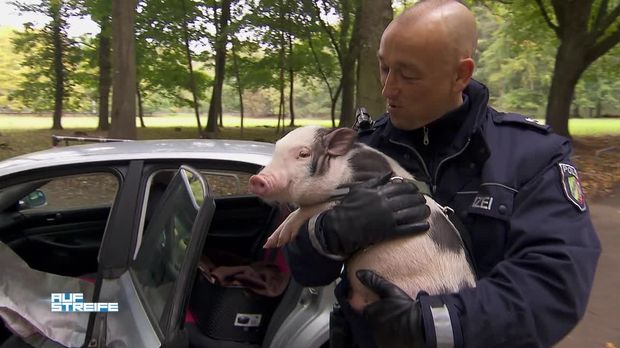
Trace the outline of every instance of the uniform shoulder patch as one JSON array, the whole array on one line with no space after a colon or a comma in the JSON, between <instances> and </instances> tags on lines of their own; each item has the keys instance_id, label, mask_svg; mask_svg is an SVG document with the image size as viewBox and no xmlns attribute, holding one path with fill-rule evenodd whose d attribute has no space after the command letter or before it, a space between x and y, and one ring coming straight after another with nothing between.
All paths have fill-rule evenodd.
<instances>
[{"instance_id":1,"label":"uniform shoulder patch","mask_svg":"<svg viewBox=\"0 0 620 348\"><path fill-rule=\"evenodd\" d=\"M561 176L563 190L565 195L568 200L572 203L581 211L586 211L586 206L585 197L579 177L577 171L575 167L568 164L562 163L558 163L559 167Z\"/></svg>"},{"instance_id":2,"label":"uniform shoulder patch","mask_svg":"<svg viewBox=\"0 0 620 348\"><path fill-rule=\"evenodd\" d=\"M537 119L531 117L527 117L523 115L510 113L504 113L502 114L498 114L495 118L496 122L499 123L516 124L534 127L535 128L547 132L550 130L550 126L545 124Z\"/></svg>"}]
</instances>

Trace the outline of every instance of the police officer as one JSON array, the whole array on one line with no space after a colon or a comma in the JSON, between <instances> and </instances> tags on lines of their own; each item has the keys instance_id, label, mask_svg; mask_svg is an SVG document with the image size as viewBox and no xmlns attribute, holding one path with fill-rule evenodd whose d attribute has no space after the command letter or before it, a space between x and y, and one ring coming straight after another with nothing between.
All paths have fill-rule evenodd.
<instances>
[{"instance_id":1,"label":"police officer","mask_svg":"<svg viewBox=\"0 0 620 348\"><path fill-rule=\"evenodd\" d=\"M383 33L378 54L387 113L369 129L360 133L360 140L392 157L418 178L428 182L435 200L453 209L471 234L472 252L479 279L475 288L440 295L412 294L413 298L371 271L358 271L357 277L380 296L380 300L367 306L361 314L352 311L346 302L347 280L341 281L336 291L344 321L351 332L354 347L374 347L378 343L387 347L549 347L566 335L584 314L600 251L600 244L592 225L576 169L570 162L571 146L569 140L551 132L548 127L521 115L498 112L487 105L488 89L471 78L475 67L473 56L477 39L475 20L471 12L456 0L428 0L418 2L393 21ZM412 185L387 183L374 180L352 189L339 205L311 219L287 250L293 276L303 285L326 285L340 276L343 259L360 249L396 235L423 233L428 229L427 211L420 193Z\"/></svg>"}]
</instances>

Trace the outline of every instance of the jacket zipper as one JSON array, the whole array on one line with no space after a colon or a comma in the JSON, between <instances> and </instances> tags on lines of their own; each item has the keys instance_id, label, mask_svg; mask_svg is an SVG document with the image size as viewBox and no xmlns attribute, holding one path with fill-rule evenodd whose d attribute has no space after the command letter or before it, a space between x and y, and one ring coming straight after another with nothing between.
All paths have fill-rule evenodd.
<instances>
[{"instance_id":1,"label":"jacket zipper","mask_svg":"<svg viewBox=\"0 0 620 348\"><path fill-rule=\"evenodd\" d=\"M447 157L440 161L440 162L437 166L435 171L435 175L433 179L432 186L432 191L435 192L438 175L440 168L442 164L449 160L458 156L465 151L465 150L468 146L472 138L468 137L466 142L465 144L459 151L452 155Z\"/></svg>"},{"instance_id":2,"label":"jacket zipper","mask_svg":"<svg viewBox=\"0 0 620 348\"><path fill-rule=\"evenodd\" d=\"M447 161L458 156L463 153L470 143L472 138L468 138L465 144L459 151L452 155L445 158L438 164L433 177L431 177L430 173L423 159L419 153L412 147L406 144L402 143L389 139L389 142L398 145L403 146L412 151L417 157L423 168L426 175L431 181L431 193L435 193L436 189L436 184L440 167ZM426 136L426 130L425 133L425 141L427 141Z\"/></svg>"},{"instance_id":3,"label":"jacket zipper","mask_svg":"<svg viewBox=\"0 0 620 348\"><path fill-rule=\"evenodd\" d=\"M419 153L412 147L406 144L395 141L389 138L389 142L398 145L403 146L412 151L417 157L420 163L421 163L425 173L429 179L430 180L432 181L432 178L428 169L423 159ZM431 186L431 188L431 192L434 193L434 190ZM433 183L431 181L431 185L432 186Z\"/></svg>"},{"instance_id":4,"label":"jacket zipper","mask_svg":"<svg viewBox=\"0 0 620 348\"><path fill-rule=\"evenodd\" d=\"M429 140L429 131L427 127L423 127L423 134L424 132L423 140L423 144L426 146L428 146L430 141Z\"/></svg>"}]
</instances>

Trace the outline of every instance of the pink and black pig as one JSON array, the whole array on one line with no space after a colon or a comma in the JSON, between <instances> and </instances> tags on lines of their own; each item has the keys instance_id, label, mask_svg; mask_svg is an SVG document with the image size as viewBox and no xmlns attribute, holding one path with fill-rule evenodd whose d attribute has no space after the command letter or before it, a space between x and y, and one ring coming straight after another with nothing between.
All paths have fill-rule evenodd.
<instances>
[{"instance_id":1,"label":"pink and black pig","mask_svg":"<svg viewBox=\"0 0 620 348\"><path fill-rule=\"evenodd\" d=\"M279 247L291 241L305 222L313 216L338 203L329 200L341 187L384 175L390 171L395 176L410 180L415 179L393 159L366 145L356 142L356 132L348 128L328 129L315 126L308 126L295 129L276 142L271 163L258 173L250 178L250 190L265 200L293 204L297 207L268 239L264 247ZM350 305L359 312L368 304L378 300L377 295L362 285L354 274L358 269L370 269L398 286L414 298L420 290L432 294L456 292L462 288L475 286L475 277L467 258L462 240L457 230L444 213L445 209L428 196L426 200L431 212L429 219L430 230L426 233L387 240L353 254L346 262L347 275L351 284Z\"/></svg>"}]
</instances>

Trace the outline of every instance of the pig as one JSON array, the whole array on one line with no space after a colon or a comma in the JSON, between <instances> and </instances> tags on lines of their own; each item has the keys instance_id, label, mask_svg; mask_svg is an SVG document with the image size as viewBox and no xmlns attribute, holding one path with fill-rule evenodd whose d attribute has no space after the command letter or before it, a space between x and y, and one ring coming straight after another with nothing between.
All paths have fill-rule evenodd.
<instances>
[{"instance_id":1,"label":"pig","mask_svg":"<svg viewBox=\"0 0 620 348\"><path fill-rule=\"evenodd\" d=\"M416 180L393 159L366 145L356 142L356 131L346 128L331 130L315 126L308 126L295 129L277 141L271 163L249 179L249 190L267 201L290 203L298 206L267 240L265 247L279 247L293 240L304 222L313 216L337 204L329 199L341 187L391 173L396 177L411 180ZM353 309L360 311L367 305L377 300L378 296L364 286L355 275L356 270L370 269L396 285L412 297L416 297L419 291L424 291L431 295L435 294L455 292L463 288L475 286L475 276L466 255L463 242L457 230L447 217L444 209L429 196L425 197L431 212L429 219L430 230L426 233L387 240L353 254L346 262L347 275L351 286L348 300Z\"/></svg>"}]
</instances>

